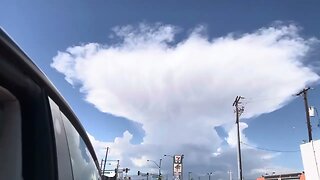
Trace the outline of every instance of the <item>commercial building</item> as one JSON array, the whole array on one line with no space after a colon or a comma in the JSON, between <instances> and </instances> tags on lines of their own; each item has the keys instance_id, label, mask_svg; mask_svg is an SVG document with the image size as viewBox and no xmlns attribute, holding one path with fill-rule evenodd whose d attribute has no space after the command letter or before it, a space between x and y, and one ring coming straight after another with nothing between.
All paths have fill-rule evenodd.
<instances>
[{"instance_id":1,"label":"commercial building","mask_svg":"<svg viewBox=\"0 0 320 180\"><path fill-rule=\"evenodd\" d=\"M288 179L293 180L305 180L305 176L304 172L300 173L296 173L280 174L267 175L257 178L257 180L290 180Z\"/></svg>"}]
</instances>

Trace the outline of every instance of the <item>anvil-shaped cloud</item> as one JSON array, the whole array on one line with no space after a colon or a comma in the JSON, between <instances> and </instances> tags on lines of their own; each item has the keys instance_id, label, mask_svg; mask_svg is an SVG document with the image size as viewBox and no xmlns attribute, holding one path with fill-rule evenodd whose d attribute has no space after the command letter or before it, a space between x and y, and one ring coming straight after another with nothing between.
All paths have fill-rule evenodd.
<instances>
[{"instance_id":1,"label":"anvil-shaped cloud","mask_svg":"<svg viewBox=\"0 0 320 180\"><path fill-rule=\"evenodd\" d=\"M122 162L132 166L143 167L144 158L157 158L165 153L178 153L183 152L187 158L185 167L196 168L203 171L212 167L225 171L236 167L235 154L231 156L226 156L235 145L234 128L234 116L231 104L238 94L250 98L279 97L269 101L262 101L247 105L243 118L249 118L273 111L280 108L290 101L292 95L311 83L316 83L320 77L304 64L305 57L312 46L317 40L313 38L308 39L302 38L299 34L299 28L294 25L278 25L262 28L250 33L238 35L229 34L223 37L211 39L203 33L204 27L195 28L185 39L174 40L179 28L169 25L157 24L153 25L141 24L137 27L129 26L114 28L113 38L117 39L117 43L102 44L92 43L67 48L65 52L59 52L53 59L52 67L65 75L65 79L71 84L77 84L81 86L80 91L85 94L85 100L103 112L125 117L133 121L141 123L145 132L145 136L141 144L135 145L129 143L132 135L126 131L123 137L116 138L114 142L100 142L91 137L95 145L108 145L112 147L111 156L122 159ZM254 172L269 164L270 158L260 158L273 156L259 152L252 153L253 149L246 149L253 155L248 160L248 167ZM221 149L222 140L213 128L217 126L224 126L230 135L227 139L230 148ZM248 124L242 123L242 129L246 128Z\"/></svg>"}]
</instances>

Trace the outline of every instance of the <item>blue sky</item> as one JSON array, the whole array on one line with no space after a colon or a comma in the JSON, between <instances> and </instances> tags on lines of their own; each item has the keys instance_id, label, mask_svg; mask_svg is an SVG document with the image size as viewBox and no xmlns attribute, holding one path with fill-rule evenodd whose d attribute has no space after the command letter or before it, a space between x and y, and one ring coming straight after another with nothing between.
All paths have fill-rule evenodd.
<instances>
[{"instance_id":1,"label":"blue sky","mask_svg":"<svg viewBox=\"0 0 320 180\"><path fill-rule=\"evenodd\" d=\"M114 158L122 158L123 166L129 166L136 170L150 168L150 164L138 163L146 157L156 159L160 158L164 153L180 153L189 154L178 150L190 147L190 158L194 152L193 147L187 142L196 140L182 136L180 140L185 143L177 144L180 148L167 147L165 143L150 143L159 136L167 138L165 133L153 135L148 131L150 118L149 112L139 112L128 110L128 104L139 106L144 104L140 100L147 97L142 96L138 99L126 104L115 103L113 108L104 106L95 100L85 100L90 93L88 89L83 88L89 84L85 77L73 77L73 86L65 80L67 69L59 69L53 65L54 58L58 59L58 53L66 53L68 48L78 46L82 51L86 51L88 43L97 43L95 54L102 49L109 53L118 53L111 48L123 50L129 58L140 57L145 58L139 52L147 48L148 52L159 53L159 57L167 57L168 54L161 54L157 48L151 49L141 46L140 40L129 36L130 32L139 37L152 39L150 44L162 48L162 44L171 51L175 52L177 43L181 45L185 42L190 42L191 49L187 51L177 51L179 53L204 51L207 46L197 42L206 39L210 43L214 44L214 39L224 37L226 44L230 43L241 44L240 38L249 35L256 35L258 30L276 27L275 33L286 30L280 28L293 26L300 30L290 30L281 38L285 40L286 36L297 41L302 38L305 42L298 42L297 47L291 50L294 45L290 44L279 46L291 53L301 50L303 58L298 54L294 56L303 64L299 68L308 67L315 73L319 73L319 43L309 38L320 39L320 25L316 22L320 17L319 2L311 1L307 3L300 1L247 1L243 2L203 1L140 1L136 0L126 1L52 1L48 2L40 1L27 2L27 1L4 0L0 8L0 24L7 32L34 61L44 72L70 104L89 134L95 138L99 156L101 151L101 146L117 144L115 138L122 142L133 136L130 143L119 144L110 152L119 151L119 147L125 148L129 146L136 151L141 151L140 156L132 157L114 154ZM302 98L294 98L289 101L282 100L294 94L291 89L303 87L302 83L291 88L287 97L278 94L281 87L275 93L253 92L247 91L246 88L260 89L246 84L237 91L231 90L235 81L226 81L222 84L231 88L211 96L222 96L230 91L232 95L243 95L237 93L242 92L255 96L246 98L246 109L253 114L247 114L246 125L249 127L243 130L248 144L257 147L276 150L298 150L302 140L307 139L304 109ZM205 173L203 169L207 170L214 169L221 172L216 174L222 177L222 173L225 169L217 167L222 161L233 162L235 154L233 149L226 139L232 128L232 119L233 115L231 110L231 115L219 115L215 117L213 112L213 123L208 125L218 136L210 135L208 139L213 141L213 149L209 144L207 153L215 153L220 148L222 154L218 157L214 157L217 162L205 162L198 164L190 159L185 170L201 174ZM299 171L303 170L300 153L277 153L259 150L254 148L244 152L244 159L253 159L245 163L252 165L245 166L248 177L255 176L263 171L278 171ZM146 69L145 76L153 77L148 61L144 61L138 66L128 66L125 57L113 56L126 63L118 66L113 62L109 62L115 69L116 74L109 74L111 79L105 81L123 90L124 95L130 98L136 94L129 91L139 92L139 89L128 89L128 81L123 82L124 89L117 85L122 81L112 76L129 75L135 76L137 70ZM312 80L311 74L302 74L300 79L296 81L312 85L314 89L309 91L309 104L314 106L320 110L318 80ZM299 73L286 72L281 69L272 71L278 67L277 63L270 63L270 67L266 68L272 77L286 80L288 76L293 76ZM190 112L180 115L202 118L191 113L198 112L207 113L209 108L220 109L216 106L210 107L201 104L198 110L196 104L189 104ZM262 104L268 104L269 102L284 103L285 107L273 105L269 107L274 112L268 113L260 109L252 110ZM208 105L212 105L221 100L224 107L231 106L233 101L229 98L214 98L207 96L215 102L208 101ZM181 72L184 77L192 83L194 78L202 76L186 67L186 71ZM319 139L318 117L312 118L314 138ZM153 90L159 90L156 106L161 104L163 91L152 85ZM182 98L175 101L166 100L179 108L183 103ZM254 163L255 158L260 158L265 155L273 158ZM238 77L250 77L245 71L235 72ZM131 81L137 84L151 82L144 79L139 81L141 77L137 77L137 81ZM255 79L252 84L264 82L268 83L268 79ZM182 84L191 89L195 89L196 93L209 94L196 88ZM236 171L236 162L224 166ZM241 61L245 67L251 67L243 56ZM130 43L125 43L126 38L139 48L129 47ZM164 169L170 172L169 163L165 161ZM214 118L228 119L227 123L222 123ZM256 49L252 49L248 55L254 57ZM312 48L307 52L302 52L305 47ZM163 72L159 72L155 78L162 77ZM170 122L165 126L159 126L163 128L170 128ZM195 86L202 85L196 78ZM162 120L158 115L154 123ZM289 37L293 31L297 37ZM192 42L192 34L198 35ZM208 120L204 120L192 126L196 126ZM151 147L142 147L141 143L149 145ZM150 150L155 148L160 148L158 152ZM126 53L131 48L134 54ZM303 82L306 78L311 78L309 82ZM110 79L106 75L99 78ZM157 42L157 37L164 41ZM180 94L191 94L184 91ZM118 109L125 106L126 110ZM280 72L279 77L274 75ZM168 118L170 114L162 117ZM264 36L269 37L269 32ZM231 60L230 67L234 64ZM232 38L228 39L228 33ZM223 102L227 99L231 102ZM152 34L147 37L148 32ZM78 57L75 52L73 56ZM226 55L220 54L222 58ZM276 40L275 45L280 41ZM160 63L159 66L166 66ZM255 42L254 37L250 37ZM257 152L257 156L252 155Z\"/></svg>"}]
</instances>

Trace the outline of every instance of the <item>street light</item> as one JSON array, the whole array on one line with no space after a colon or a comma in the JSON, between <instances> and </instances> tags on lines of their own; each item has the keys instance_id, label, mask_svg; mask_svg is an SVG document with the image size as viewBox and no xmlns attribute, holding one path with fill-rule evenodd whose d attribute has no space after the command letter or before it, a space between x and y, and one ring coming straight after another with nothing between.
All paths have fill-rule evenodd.
<instances>
[{"instance_id":1,"label":"street light","mask_svg":"<svg viewBox=\"0 0 320 180\"><path fill-rule=\"evenodd\" d=\"M209 180L211 180L211 175L214 173L211 172L209 173L207 173L209 178Z\"/></svg>"},{"instance_id":2,"label":"street light","mask_svg":"<svg viewBox=\"0 0 320 180\"><path fill-rule=\"evenodd\" d=\"M159 169L159 180L160 180L161 174L161 164L162 160L161 158L158 165L154 160L147 160L149 163L150 161L153 162Z\"/></svg>"},{"instance_id":3,"label":"street light","mask_svg":"<svg viewBox=\"0 0 320 180\"><path fill-rule=\"evenodd\" d=\"M174 158L174 156L165 154L164 156L166 157L167 156Z\"/></svg>"}]
</instances>

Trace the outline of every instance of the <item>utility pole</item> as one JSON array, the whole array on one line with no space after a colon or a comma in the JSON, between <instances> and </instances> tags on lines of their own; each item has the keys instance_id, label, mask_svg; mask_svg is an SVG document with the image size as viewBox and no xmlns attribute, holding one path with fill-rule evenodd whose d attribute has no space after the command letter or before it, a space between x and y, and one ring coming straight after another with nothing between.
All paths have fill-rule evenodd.
<instances>
[{"instance_id":1,"label":"utility pole","mask_svg":"<svg viewBox=\"0 0 320 180\"><path fill-rule=\"evenodd\" d=\"M115 175L115 179L117 180L118 178L119 167L120 163L119 165L120 160L117 160L117 165Z\"/></svg>"},{"instance_id":2,"label":"utility pole","mask_svg":"<svg viewBox=\"0 0 320 180\"><path fill-rule=\"evenodd\" d=\"M104 160L102 159L101 158L101 162L100 169L102 175L103 171L102 173L103 169L102 171L103 167L102 169L103 165Z\"/></svg>"},{"instance_id":3,"label":"utility pole","mask_svg":"<svg viewBox=\"0 0 320 180\"><path fill-rule=\"evenodd\" d=\"M105 158L104 163L102 175L104 175L106 165L107 159L109 148L108 146L107 148Z\"/></svg>"},{"instance_id":4,"label":"utility pole","mask_svg":"<svg viewBox=\"0 0 320 180\"><path fill-rule=\"evenodd\" d=\"M310 120L309 110L308 107L309 109L308 105L307 92L310 88L310 87L306 88L305 88L297 94L295 95L300 96L302 93L303 95L304 103L305 107L306 117L308 132L309 143L310 142L312 141L312 130Z\"/></svg>"},{"instance_id":5,"label":"utility pole","mask_svg":"<svg viewBox=\"0 0 320 180\"><path fill-rule=\"evenodd\" d=\"M238 178L239 180L243 180L242 167L241 150L240 139L240 135L239 118L241 114L242 114L244 110L244 106L242 106L239 108L240 103L241 105L240 99L244 99L244 97L238 96L235 99L234 103L233 101L233 106L235 106L236 120L237 128L238 144Z\"/></svg>"}]
</instances>

